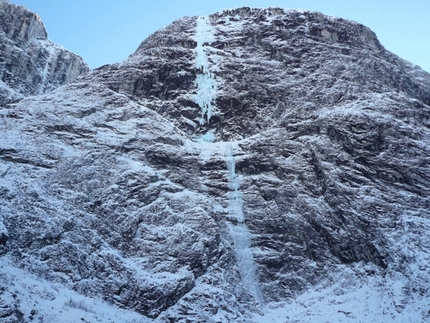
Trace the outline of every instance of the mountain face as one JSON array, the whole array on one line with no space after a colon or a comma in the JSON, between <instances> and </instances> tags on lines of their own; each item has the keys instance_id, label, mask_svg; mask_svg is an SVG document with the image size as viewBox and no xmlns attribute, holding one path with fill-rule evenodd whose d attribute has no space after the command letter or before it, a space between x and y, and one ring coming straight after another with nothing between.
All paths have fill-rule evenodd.
<instances>
[{"instance_id":1,"label":"mountain face","mask_svg":"<svg viewBox=\"0 0 430 323\"><path fill-rule=\"evenodd\" d=\"M427 234L430 227L430 74L385 50L371 30L357 23L308 11L239 8L203 17L185 17L150 36L124 63L103 66L48 94L24 99L0 109L0 233L1 267L7 269L0 277L3 317L11 322L25 322L33 319L68 322L84 321L201 322L357 322L363 321L426 322L429 317L430 239ZM117 307L122 319L113 319L113 309Z\"/></svg>"},{"instance_id":2,"label":"mountain face","mask_svg":"<svg viewBox=\"0 0 430 323\"><path fill-rule=\"evenodd\" d=\"M0 106L13 102L27 96L45 93L89 71L88 67L81 58L62 47L53 43L47 39L47 33L43 24L38 15L22 7L10 3L6 0L0 0Z\"/></svg>"}]
</instances>

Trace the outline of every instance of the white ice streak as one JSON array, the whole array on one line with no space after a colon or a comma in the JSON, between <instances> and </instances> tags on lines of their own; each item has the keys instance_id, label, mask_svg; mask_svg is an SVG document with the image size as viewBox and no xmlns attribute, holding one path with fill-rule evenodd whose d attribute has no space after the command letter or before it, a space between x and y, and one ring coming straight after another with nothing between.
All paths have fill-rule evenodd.
<instances>
[{"instance_id":1,"label":"white ice streak","mask_svg":"<svg viewBox=\"0 0 430 323\"><path fill-rule=\"evenodd\" d=\"M243 285L245 288L261 306L263 303L263 299L262 294L257 282L256 275L256 270L252 254L250 249L251 245L250 233L246 224L243 212L243 195L240 189L240 180L235 171L235 161L232 150L231 145L227 150L226 159L228 170L229 190L229 217L235 223L229 225L231 235L235 244L235 250L238 264L239 272L241 276Z\"/></svg>"},{"instance_id":2,"label":"white ice streak","mask_svg":"<svg viewBox=\"0 0 430 323\"><path fill-rule=\"evenodd\" d=\"M201 115L200 124L202 125L209 121L212 116L215 107L213 104L217 96L217 90L218 84L214 76L210 70L210 64L205 47L215 41L214 29L210 24L208 17L199 17L197 20L196 34L195 39L197 43L196 50L196 66L200 71L196 78L197 92L193 98L194 102L198 104L201 109Z\"/></svg>"},{"instance_id":3,"label":"white ice streak","mask_svg":"<svg viewBox=\"0 0 430 323\"><path fill-rule=\"evenodd\" d=\"M228 179L229 181L229 214L233 219L239 223L244 223L243 206L243 197L242 192L238 189L240 189L240 180L235 171L235 161L231 147L229 147L227 151L227 165L229 177Z\"/></svg>"},{"instance_id":4,"label":"white ice streak","mask_svg":"<svg viewBox=\"0 0 430 323\"><path fill-rule=\"evenodd\" d=\"M196 68L201 69L203 73L209 73L209 62L204 46L209 45L215 41L214 28L210 24L208 17L198 17L197 19L196 34L195 39L197 43L196 52L197 55L196 60Z\"/></svg>"},{"instance_id":5,"label":"white ice streak","mask_svg":"<svg viewBox=\"0 0 430 323\"><path fill-rule=\"evenodd\" d=\"M50 72L51 66L54 60L54 56L56 52L54 47L52 46L45 46L46 52L47 52L47 56L43 72L42 73L43 81L42 83L43 89L41 90L45 91L47 88Z\"/></svg>"}]
</instances>

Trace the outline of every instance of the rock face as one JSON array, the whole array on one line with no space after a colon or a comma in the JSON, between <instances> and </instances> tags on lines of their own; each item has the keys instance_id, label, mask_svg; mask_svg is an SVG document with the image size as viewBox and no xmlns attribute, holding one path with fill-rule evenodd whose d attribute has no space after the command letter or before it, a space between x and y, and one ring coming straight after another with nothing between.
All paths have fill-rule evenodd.
<instances>
[{"instance_id":1,"label":"rock face","mask_svg":"<svg viewBox=\"0 0 430 323\"><path fill-rule=\"evenodd\" d=\"M47 39L47 34L44 26L38 15L22 7L10 3L5 0L1 0L0 5L0 106L4 105L22 98L26 96L42 94L54 89L89 71L88 67L81 58L62 47L53 43Z\"/></svg>"},{"instance_id":2,"label":"rock face","mask_svg":"<svg viewBox=\"0 0 430 323\"><path fill-rule=\"evenodd\" d=\"M203 17L183 18L150 36L125 62L101 67L78 80L42 96L27 99L0 110L0 200L2 261L72 290L142 314L142 320L162 322L316 322L329 317L331 322L389 321L428 321L430 240L426 234L430 226L430 74L386 51L371 30L357 23L326 16L317 12L240 8ZM52 314L31 304L26 308L13 303L5 304L24 316L34 309L42 319ZM10 279L3 275L0 281L5 287ZM16 290L18 297L26 291Z\"/></svg>"}]
</instances>

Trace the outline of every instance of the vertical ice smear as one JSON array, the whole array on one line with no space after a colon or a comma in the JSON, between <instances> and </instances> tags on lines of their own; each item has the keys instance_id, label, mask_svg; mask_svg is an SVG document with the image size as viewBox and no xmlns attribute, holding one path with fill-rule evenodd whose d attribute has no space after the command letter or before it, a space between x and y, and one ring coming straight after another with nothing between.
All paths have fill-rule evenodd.
<instances>
[{"instance_id":1,"label":"vertical ice smear","mask_svg":"<svg viewBox=\"0 0 430 323\"><path fill-rule=\"evenodd\" d=\"M47 89L49 78L51 63L52 65L54 55L55 53L55 49L51 46L46 46L45 48L47 52L47 56L45 65L42 73L43 81L42 80L43 87L43 91L46 91Z\"/></svg>"},{"instance_id":2,"label":"vertical ice smear","mask_svg":"<svg viewBox=\"0 0 430 323\"><path fill-rule=\"evenodd\" d=\"M256 275L256 270L252 254L250 249L251 243L250 234L247 226L245 223L245 218L243 212L243 196L240 190L240 180L235 171L235 161L231 145L227 151L226 162L227 160L229 187L229 216L234 223L235 224L229 224L230 232L233 238L235 245L235 250L240 274L242 279L243 285L260 305L264 304L262 294L257 282Z\"/></svg>"},{"instance_id":3,"label":"vertical ice smear","mask_svg":"<svg viewBox=\"0 0 430 323\"><path fill-rule=\"evenodd\" d=\"M215 101L217 94L217 82L210 70L210 65L205 47L215 41L214 29L209 22L208 17L199 17L197 20L196 34L195 39L197 43L196 50L196 67L201 71L197 76L196 82L197 86L197 92L192 99L201 107L201 115L200 124L202 125L209 121L213 114L214 107L213 102Z\"/></svg>"},{"instance_id":4,"label":"vertical ice smear","mask_svg":"<svg viewBox=\"0 0 430 323\"><path fill-rule=\"evenodd\" d=\"M227 166L229 174L229 190L230 188L229 195L229 214L233 219L239 223L244 223L243 206L243 201L242 192L238 189L240 189L240 180L235 171L235 161L232 150L231 145L227 152Z\"/></svg>"},{"instance_id":5,"label":"vertical ice smear","mask_svg":"<svg viewBox=\"0 0 430 323\"><path fill-rule=\"evenodd\" d=\"M209 62L204 49L204 44L209 45L215 41L214 28L210 25L208 17L197 17L196 35L196 39L197 44L196 51L197 55L196 62L196 67L202 70L203 73L209 73Z\"/></svg>"}]
</instances>

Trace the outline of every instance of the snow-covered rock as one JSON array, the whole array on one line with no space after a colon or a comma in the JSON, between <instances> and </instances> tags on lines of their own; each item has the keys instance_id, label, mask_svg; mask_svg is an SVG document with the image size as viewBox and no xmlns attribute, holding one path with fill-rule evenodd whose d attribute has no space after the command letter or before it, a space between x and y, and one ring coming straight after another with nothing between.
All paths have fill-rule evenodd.
<instances>
[{"instance_id":1,"label":"snow-covered rock","mask_svg":"<svg viewBox=\"0 0 430 323\"><path fill-rule=\"evenodd\" d=\"M0 106L13 102L27 96L45 93L89 71L88 67L81 57L54 43L47 39L47 34L44 26L38 15L20 6L12 4L5 0L1 0L0 6Z\"/></svg>"},{"instance_id":2,"label":"snow-covered rock","mask_svg":"<svg viewBox=\"0 0 430 323\"><path fill-rule=\"evenodd\" d=\"M88 304L89 297L112 314L117 307L140 313L143 322L359 322L365 321L426 322L429 318L430 183L430 74L386 51L371 30L357 23L308 11L240 8L202 17L185 17L150 36L125 62L102 67L48 94L28 98L0 109L0 247L2 268L21 268L0 278L3 291L11 290L11 281L27 272L38 276L43 286L55 286L51 299L59 298L65 309L80 307L93 311L85 320L110 322ZM27 320L33 308L40 318L58 317L57 306L28 305L27 299L44 292L38 286L33 293L27 283L14 287L18 296L2 299L7 319ZM128 311L123 320L134 320ZM72 302L62 301L69 294Z\"/></svg>"}]
</instances>

